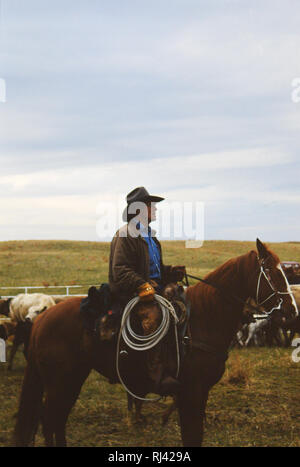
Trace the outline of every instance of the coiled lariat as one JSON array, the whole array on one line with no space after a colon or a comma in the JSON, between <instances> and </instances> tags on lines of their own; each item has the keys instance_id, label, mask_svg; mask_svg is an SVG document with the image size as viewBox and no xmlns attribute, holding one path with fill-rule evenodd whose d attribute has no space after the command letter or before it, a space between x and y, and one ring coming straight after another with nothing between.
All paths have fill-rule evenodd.
<instances>
[{"instance_id":1,"label":"coiled lariat","mask_svg":"<svg viewBox=\"0 0 300 467\"><path fill-rule=\"evenodd\" d=\"M116 369L120 382L128 393L135 398L144 401L151 402L160 400L161 396L154 398L143 398L132 393L127 387L120 374L119 368L120 342L122 337L127 346L131 349L137 351L145 351L150 349L157 345L167 334L170 326L170 314L174 319L174 324L176 348L177 360L177 367L176 378L179 374L180 364L180 359L178 337L177 327L178 319L176 312L172 304L165 298L155 293L154 297L160 308L162 315L162 319L157 329L152 333L148 335L139 335L133 331L130 320L130 314L140 300L140 297L135 297L129 301L124 310L121 322L121 325L118 337L116 359Z\"/></svg>"}]
</instances>

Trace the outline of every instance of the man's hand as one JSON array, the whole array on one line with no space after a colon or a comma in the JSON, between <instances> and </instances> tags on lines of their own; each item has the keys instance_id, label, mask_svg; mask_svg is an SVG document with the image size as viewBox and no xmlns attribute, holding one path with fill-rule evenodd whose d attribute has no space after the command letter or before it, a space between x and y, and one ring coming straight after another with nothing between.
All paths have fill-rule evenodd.
<instances>
[{"instance_id":1,"label":"man's hand","mask_svg":"<svg viewBox=\"0 0 300 467\"><path fill-rule=\"evenodd\" d=\"M175 282L182 281L185 275L186 271L186 270L185 266L173 266L171 270L171 272L172 280Z\"/></svg>"},{"instance_id":2,"label":"man's hand","mask_svg":"<svg viewBox=\"0 0 300 467\"><path fill-rule=\"evenodd\" d=\"M146 301L150 301L154 299L155 290L150 283L145 283L138 288L138 293L141 300Z\"/></svg>"}]
</instances>

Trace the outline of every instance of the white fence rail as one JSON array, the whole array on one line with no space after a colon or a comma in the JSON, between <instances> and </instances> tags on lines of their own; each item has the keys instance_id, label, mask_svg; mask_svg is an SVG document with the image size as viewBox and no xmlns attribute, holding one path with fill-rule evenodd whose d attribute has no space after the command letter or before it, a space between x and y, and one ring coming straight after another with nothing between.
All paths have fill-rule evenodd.
<instances>
[{"instance_id":1,"label":"white fence rail","mask_svg":"<svg viewBox=\"0 0 300 467\"><path fill-rule=\"evenodd\" d=\"M84 294L70 294L70 289L83 288L88 288L94 286L92 285L57 285L59 286L54 285L54 286L12 286L8 287L4 286L2 288L0 285L0 292L1 298L10 298L16 296L14 295L2 295L1 292L3 290L23 290L25 294L26 294L30 293L27 291L31 290L44 289L65 289L67 293L59 295L55 294L55 296L60 297L71 296L69 297L76 296L80 296ZM95 287L99 287L99 283L98 285L94 285Z\"/></svg>"}]
</instances>

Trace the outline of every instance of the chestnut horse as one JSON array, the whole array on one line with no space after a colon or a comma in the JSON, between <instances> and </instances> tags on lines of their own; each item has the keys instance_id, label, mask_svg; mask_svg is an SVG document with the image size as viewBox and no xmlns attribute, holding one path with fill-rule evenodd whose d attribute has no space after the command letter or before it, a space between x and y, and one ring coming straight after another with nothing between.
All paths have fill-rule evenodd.
<instances>
[{"instance_id":1,"label":"chestnut horse","mask_svg":"<svg viewBox=\"0 0 300 467\"><path fill-rule=\"evenodd\" d=\"M225 362L227 358L227 352L239 326L241 319L244 304L249 297L254 299L258 306L263 306L267 313L279 313L287 317L298 316L297 306L286 278L281 268L278 256L257 239L256 245L259 252L253 251L228 261L205 278L212 286L200 282L188 288L186 294L191 306L190 324L191 334L191 349L184 363L181 374L181 389L178 402L182 440L184 446L201 446L203 435L203 423L209 391L221 378L225 370Z\"/></svg>"},{"instance_id":2,"label":"chestnut horse","mask_svg":"<svg viewBox=\"0 0 300 467\"><path fill-rule=\"evenodd\" d=\"M191 306L190 321L190 330L191 338L190 347L181 366L178 405L183 446L201 446L203 434L203 422L209 390L219 381L224 372L228 349L241 321L244 304L249 297L254 298L259 305L264 305L266 312L275 313L280 310L288 319L298 315L297 307L288 283L280 266L280 259L257 239L257 252L253 251L228 261L204 278L212 285L200 282L187 288L186 295ZM93 368L116 383L115 366L116 349L111 340L107 342L96 340L85 331L79 313L80 299L74 298L50 308L38 317L33 326L29 348L28 363L25 373L15 431L16 446L26 446L32 442L40 417L42 420L43 430L47 446L53 446L54 433L57 446L66 446L65 427L69 413L79 394L83 383ZM148 392L145 388L149 388L148 376L144 370L143 352L134 352L139 358L134 365L135 373L139 379L132 377L128 367L129 386L135 393L142 395ZM142 323L149 322L149 312L140 315ZM161 314L153 308L151 313L157 315L156 324ZM46 396L42 404L43 392Z\"/></svg>"}]
</instances>

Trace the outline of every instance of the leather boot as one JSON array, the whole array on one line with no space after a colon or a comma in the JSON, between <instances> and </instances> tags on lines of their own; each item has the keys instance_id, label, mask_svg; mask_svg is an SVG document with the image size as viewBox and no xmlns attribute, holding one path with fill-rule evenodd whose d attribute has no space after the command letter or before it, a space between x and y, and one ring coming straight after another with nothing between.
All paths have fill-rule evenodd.
<instances>
[{"instance_id":1,"label":"leather boot","mask_svg":"<svg viewBox=\"0 0 300 467\"><path fill-rule=\"evenodd\" d=\"M148 374L151 379L154 383L154 387L153 391L161 396L174 395L178 394L180 384L176 378L170 375L166 374L163 363L161 347L159 344L157 348L151 350L148 356Z\"/></svg>"}]
</instances>

